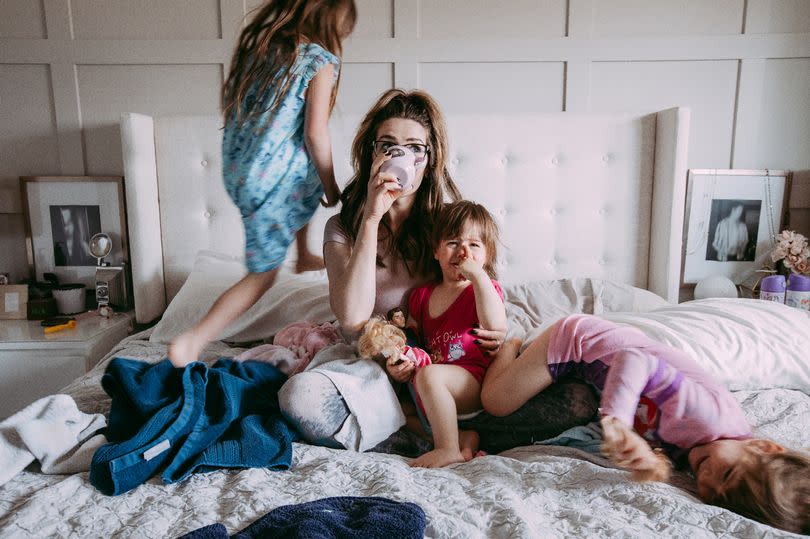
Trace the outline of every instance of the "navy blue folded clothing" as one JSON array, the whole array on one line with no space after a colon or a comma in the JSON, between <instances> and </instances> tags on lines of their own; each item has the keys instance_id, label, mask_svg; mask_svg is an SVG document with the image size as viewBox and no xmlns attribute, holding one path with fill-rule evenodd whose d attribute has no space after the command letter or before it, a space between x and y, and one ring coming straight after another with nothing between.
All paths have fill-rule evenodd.
<instances>
[{"instance_id":1,"label":"navy blue folded clothing","mask_svg":"<svg viewBox=\"0 0 810 539\"><path fill-rule=\"evenodd\" d=\"M162 478L165 483L177 482L194 472L223 468L266 467L288 470L291 462L293 442L298 435L282 417L278 405L277 392L287 377L270 364L252 361L243 362L221 359L211 367L195 361L182 369L175 369L168 360L153 364L122 358L113 358L102 379L102 385L112 399L107 437L110 442L97 450L91 463L90 482L105 494L115 495L128 491L146 481L165 465Z\"/></svg>"},{"instance_id":2,"label":"navy blue folded clothing","mask_svg":"<svg viewBox=\"0 0 810 539\"><path fill-rule=\"evenodd\" d=\"M342 539L372 537L391 539L414 539L423 537L426 525L426 515L418 505L408 502L398 502L380 497L331 497L300 504L281 506L273 510L243 530L233 535L233 539L285 539L290 538L315 539ZM188 533L179 539L228 539L226 528L220 524L213 524Z\"/></svg>"}]
</instances>

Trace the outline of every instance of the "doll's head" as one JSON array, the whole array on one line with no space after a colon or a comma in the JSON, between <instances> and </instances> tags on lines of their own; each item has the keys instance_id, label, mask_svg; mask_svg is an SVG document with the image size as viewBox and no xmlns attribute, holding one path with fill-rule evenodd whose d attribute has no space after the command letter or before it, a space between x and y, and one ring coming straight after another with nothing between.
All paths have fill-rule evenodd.
<instances>
[{"instance_id":1,"label":"doll's head","mask_svg":"<svg viewBox=\"0 0 810 539\"><path fill-rule=\"evenodd\" d=\"M394 307L388 311L386 318L391 323L400 329L404 329L406 324L406 316L404 310L400 307Z\"/></svg>"},{"instance_id":2,"label":"doll's head","mask_svg":"<svg viewBox=\"0 0 810 539\"><path fill-rule=\"evenodd\" d=\"M361 357L374 358L381 356L387 358L400 354L406 342L405 333L395 325L387 321L380 317L372 317L365 325L362 333L358 341L358 351Z\"/></svg>"}]
</instances>

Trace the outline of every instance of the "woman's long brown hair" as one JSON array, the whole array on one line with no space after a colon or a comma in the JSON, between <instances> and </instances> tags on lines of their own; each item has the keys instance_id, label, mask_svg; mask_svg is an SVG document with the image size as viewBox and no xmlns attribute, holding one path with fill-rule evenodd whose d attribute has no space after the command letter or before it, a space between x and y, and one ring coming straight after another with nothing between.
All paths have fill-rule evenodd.
<instances>
[{"instance_id":1,"label":"woman's long brown hair","mask_svg":"<svg viewBox=\"0 0 810 539\"><path fill-rule=\"evenodd\" d=\"M266 111L275 111L291 83L290 71L296 60L299 42L306 42L318 44L338 57L342 57L342 40L350 34L358 17L354 0L267 0L256 12L251 21L242 32L232 58L229 74L222 88L221 106L226 119L235 113L237 122L241 125L245 120ZM256 99L246 102L247 94L255 87ZM333 107L339 81L335 85L332 95ZM272 87L276 89L272 92L267 91Z\"/></svg>"},{"instance_id":2,"label":"woman's long brown hair","mask_svg":"<svg viewBox=\"0 0 810 539\"><path fill-rule=\"evenodd\" d=\"M402 257L411 275L436 276L437 268L433 255L431 234L435 217L447 197L452 201L461 200L461 195L446 167L448 153L446 128L443 117L436 102L429 94L420 91L406 92L400 89L391 89L382 94L363 119L352 145L352 163L355 173L341 195L340 224L352 239L356 239L363 216L363 211L368 192L367 184L370 176L373 157L373 142L380 124L389 118L401 118L416 121L427 130L430 154L422 182L416 194L413 206L409 215L396 233L392 231L388 214L383 217L380 226L391 239L388 243L388 250ZM382 266L381 257L377 256L377 263Z\"/></svg>"}]
</instances>

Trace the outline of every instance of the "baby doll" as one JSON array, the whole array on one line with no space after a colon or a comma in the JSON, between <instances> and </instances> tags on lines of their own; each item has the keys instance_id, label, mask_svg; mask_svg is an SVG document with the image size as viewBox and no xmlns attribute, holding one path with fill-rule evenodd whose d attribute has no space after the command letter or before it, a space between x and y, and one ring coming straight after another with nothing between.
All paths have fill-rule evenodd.
<instances>
[{"instance_id":1,"label":"baby doll","mask_svg":"<svg viewBox=\"0 0 810 539\"><path fill-rule=\"evenodd\" d=\"M386 364L398 364L406 360L414 362L417 369L432 363L430 355L420 348L408 345L405 333L394 321L389 322L379 317L373 317L366 324L358 342L358 351L361 356L374 359L383 358L381 365L384 369Z\"/></svg>"}]
</instances>

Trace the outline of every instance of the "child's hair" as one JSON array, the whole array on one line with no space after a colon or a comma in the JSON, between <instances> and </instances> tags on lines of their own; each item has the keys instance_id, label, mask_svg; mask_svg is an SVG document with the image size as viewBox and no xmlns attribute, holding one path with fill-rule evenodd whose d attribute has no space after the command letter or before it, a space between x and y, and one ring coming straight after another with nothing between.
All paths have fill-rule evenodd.
<instances>
[{"instance_id":1,"label":"child's hair","mask_svg":"<svg viewBox=\"0 0 810 539\"><path fill-rule=\"evenodd\" d=\"M758 453L750 456L740 481L735 488L727 491L721 496L709 502L726 508L745 516L788 531L806 534L810 533L810 455L799 451L787 451L778 453Z\"/></svg>"},{"instance_id":2,"label":"child's hair","mask_svg":"<svg viewBox=\"0 0 810 539\"><path fill-rule=\"evenodd\" d=\"M478 227L481 234L481 239L487 251L487 259L484 264L484 269L491 278L496 278L495 264L497 260L497 245L499 241L499 227L485 207L477 203L466 200L462 200L446 204L441 210L437 219L431 244L434 250L438 247L441 241L459 236L467 222Z\"/></svg>"},{"instance_id":3,"label":"child's hair","mask_svg":"<svg viewBox=\"0 0 810 539\"><path fill-rule=\"evenodd\" d=\"M404 332L392 323L385 320L380 317L374 316L365 325L362 333L358 341L358 352L361 357L374 359L382 355L387 357L405 345L406 339Z\"/></svg>"},{"instance_id":4,"label":"child's hair","mask_svg":"<svg viewBox=\"0 0 810 539\"><path fill-rule=\"evenodd\" d=\"M412 275L432 276L436 270L430 245L433 217L448 196L453 202L462 198L446 167L448 152L446 126L438 105L430 95L421 91L406 92L400 89L390 89L381 95L366 115L361 123L352 145L352 165L355 173L343 192L341 199L340 223L342 228L355 240L363 217L363 208L366 202L373 158L373 144L380 124L391 118L401 118L415 121L427 129L429 157L422 182L415 196L414 204L408 217L395 234L391 229L388 213L383 217L381 224L393 238L388 248L401 257ZM377 256L377 265L382 266L381 257Z\"/></svg>"},{"instance_id":5,"label":"child's hair","mask_svg":"<svg viewBox=\"0 0 810 539\"><path fill-rule=\"evenodd\" d=\"M342 54L342 40L350 34L356 22L357 12L354 0L266 0L242 31L231 61L229 74L223 85L221 101L225 119L235 113L240 124L249 117L277 109L291 82L290 71L296 59L300 42L316 43L340 58ZM277 87L269 103L265 98L271 86ZM246 101L247 95L255 85L255 100ZM333 87L332 104L333 106L339 81Z\"/></svg>"}]
</instances>

